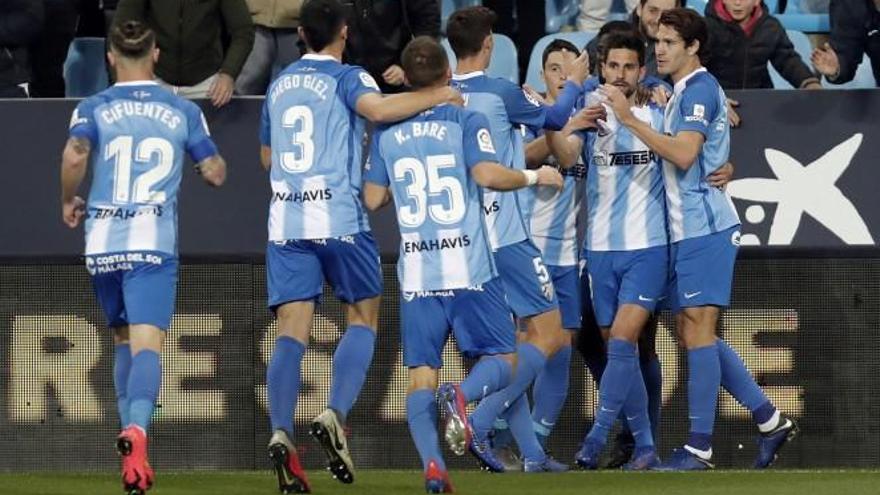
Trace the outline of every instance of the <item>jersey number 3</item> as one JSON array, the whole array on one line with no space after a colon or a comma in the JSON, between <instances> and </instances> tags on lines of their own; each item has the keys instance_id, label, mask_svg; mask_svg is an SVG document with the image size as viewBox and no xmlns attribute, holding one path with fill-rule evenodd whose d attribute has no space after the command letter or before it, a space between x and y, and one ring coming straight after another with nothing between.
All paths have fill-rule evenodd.
<instances>
[{"instance_id":1,"label":"jersey number 3","mask_svg":"<svg viewBox=\"0 0 880 495\"><path fill-rule=\"evenodd\" d=\"M131 203L148 204L163 203L166 199L166 192L153 190L154 186L168 176L172 171L174 160L174 149L171 143L166 139L154 137L146 138L138 143L133 157L134 139L132 135L121 135L110 141L105 148L105 160L113 159L115 163L113 196L115 204L126 204ZM157 158L156 165L138 176L133 183L131 179L133 159L141 163L150 163L155 155Z\"/></svg>"},{"instance_id":2,"label":"jersey number 3","mask_svg":"<svg viewBox=\"0 0 880 495\"><path fill-rule=\"evenodd\" d=\"M282 116L282 127L292 129L292 142L293 150L280 153L282 169L290 173L302 173L308 171L313 165L315 148L313 139L314 125L313 113L309 107L301 105L296 105L285 110Z\"/></svg>"}]
</instances>

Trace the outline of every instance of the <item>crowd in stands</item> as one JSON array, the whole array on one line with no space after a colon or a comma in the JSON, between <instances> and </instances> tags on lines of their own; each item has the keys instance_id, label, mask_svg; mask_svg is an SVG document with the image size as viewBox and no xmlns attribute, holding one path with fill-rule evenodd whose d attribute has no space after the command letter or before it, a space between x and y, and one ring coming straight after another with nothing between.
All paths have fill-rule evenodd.
<instances>
[{"instance_id":1,"label":"crowd in stands","mask_svg":"<svg viewBox=\"0 0 880 495\"><path fill-rule=\"evenodd\" d=\"M263 95L272 77L304 52L297 33L299 10L305 0L206 0L195 2L180 0L0 0L0 97L62 97L67 94L62 70L72 41L77 33L100 37L114 19L143 19L156 29L161 56L156 67L156 78L182 95L211 99L215 106L225 105L233 95ZM725 89L774 88L770 67L795 88L818 89L852 81L864 59L869 60L875 80L880 82L880 0L690 0L689 6L703 12L710 32L708 68ZM448 9L481 3L499 14L494 31L510 37L517 46L520 82L525 82L530 53L552 23L549 16L568 2L572 14L563 30L599 31L628 25L640 32L646 40L649 73L656 72L653 45L661 12L681 5L684 0L390 0L382 2L366 0L345 0L350 15L346 59L367 69L387 93L405 89L400 54L408 41L418 35L442 36L442 26ZM830 32L813 37L815 47L809 57L796 49L779 12L791 12L795 4L798 13L830 16ZM588 49L595 54L595 38Z\"/></svg>"}]
</instances>

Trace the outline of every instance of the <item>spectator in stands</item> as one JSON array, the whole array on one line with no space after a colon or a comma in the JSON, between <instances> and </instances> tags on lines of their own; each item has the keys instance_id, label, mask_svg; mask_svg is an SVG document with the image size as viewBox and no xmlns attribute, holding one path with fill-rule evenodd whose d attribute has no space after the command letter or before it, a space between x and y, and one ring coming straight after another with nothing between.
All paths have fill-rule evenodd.
<instances>
[{"instance_id":1,"label":"spectator in stands","mask_svg":"<svg viewBox=\"0 0 880 495\"><path fill-rule=\"evenodd\" d=\"M162 83L181 96L191 98L210 98L215 107L221 107L230 101L234 88L234 82L250 52L254 41L254 28L245 0L212 0L186 1L148 0L119 0L114 22L133 20L144 21L155 30L161 55L155 67L155 73ZM221 34L224 29L231 39L224 53Z\"/></svg>"},{"instance_id":2,"label":"spectator in stands","mask_svg":"<svg viewBox=\"0 0 880 495\"><path fill-rule=\"evenodd\" d=\"M748 89L773 88L767 65L768 61L794 88L811 89L821 89L821 84L794 48L781 23L771 15L762 0L712 0L706 7L705 15L709 33L707 70L714 75L724 89Z\"/></svg>"},{"instance_id":3,"label":"spectator in stands","mask_svg":"<svg viewBox=\"0 0 880 495\"><path fill-rule=\"evenodd\" d=\"M646 42L645 61L646 74L653 77L658 75L655 49L655 45L659 28L659 19L663 12L682 6L682 0L639 0L630 18L630 24L640 32ZM602 27L599 34L586 46L591 58L591 69L596 58L598 42L601 35L621 28L620 21L613 21Z\"/></svg>"},{"instance_id":4,"label":"spectator in stands","mask_svg":"<svg viewBox=\"0 0 880 495\"><path fill-rule=\"evenodd\" d=\"M44 11L44 21L41 35L34 40L29 49L32 76L29 87L30 97L46 97L61 98L65 96L65 83L63 75L63 66L67 56L70 44L76 32L79 13L79 0L30 0L35 3L42 3Z\"/></svg>"},{"instance_id":5,"label":"spectator in stands","mask_svg":"<svg viewBox=\"0 0 880 495\"><path fill-rule=\"evenodd\" d=\"M304 0L247 0L255 28L254 45L236 81L236 89L239 94L248 95L265 95L268 84L280 70L298 59L301 55L298 45L299 38L297 30L299 23L299 12Z\"/></svg>"},{"instance_id":6,"label":"spectator in stands","mask_svg":"<svg viewBox=\"0 0 880 495\"><path fill-rule=\"evenodd\" d=\"M814 67L832 83L842 84L853 80L858 66L862 61L865 54L870 58L876 83L880 88L880 0L835 0L830 7L831 31L831 41L813 52L811 59Z\"/></svg>"},{"instance_id":7,"label":"spectator in stands","mask_svg":"<svg viewBox=\"0 0 880 495\"><path fill-rule=\"evenodd\" d=\"M43 5L41 1L26 0L0 0L0 63L0 98L16 98L29 96L26 89L27 84L30 80L30 74L27 45L38 37L42 28L44 16Z\"/></svg>"},{"instance_id":8,"label":"spectator in stands","mask_svg":"<svg viewBox=\"0 0 880 495\"><path fill-rule=\"evenodd\" d=\"M581 0L580 13L577 20L578 29L582 31L598 31L608 20L614 0ZM639 3L644 4L645 0L625 0L625 5L627 12L634 12L638 7Z\"/></svg>"},{"instance_id":9,"label":"spectator in stands","mask_svg":"<svg viewBox=\"0 0 880 495\"><path fill-rule=\"evenodd\" d=\"M829 13L829 8L830 0L789 0L789 3L794 2L798 2L798 6L801 12L806 13Z\"/></svg>"},{"instance_id":10,"label":"spectator in stands","mask_svg":"<svg viewBox=\"0 0 880 495\"><path fill-rule=\"evenodd\" d=\"M379 83L383 93L401 92L404 88L404 72L400 65L402 52L409 41L415 37L423 35L439 38L441 25L440 4L438 0L342 0L348 12L348 38L344 58L344 62L364 67Z\"/></svg>"},{"instance_id":11,"label":"spectator in stands","mask_svg":"<svg viewBox=\"0 0 880 495\"><path fill-rule=\"evenodd\" d=\"M521 81L525 80L531 52L536 43L546 34L546 12L544 2L533 0L483 0L482 5L492 10L497 15L497 20L493 28L494 32L506 35L512 39L517 48L518 53L519 77ZM523 23L519 20L528 20Z\"/></svg>"}]
</instances>

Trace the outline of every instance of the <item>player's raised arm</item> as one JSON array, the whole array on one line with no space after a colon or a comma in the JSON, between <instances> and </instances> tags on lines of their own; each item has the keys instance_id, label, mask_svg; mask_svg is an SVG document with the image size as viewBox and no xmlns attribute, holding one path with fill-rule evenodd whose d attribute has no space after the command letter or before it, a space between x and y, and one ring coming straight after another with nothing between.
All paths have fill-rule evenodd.
<instances>
[{"instance_id":1,"label":"player's raised arm","mask_svg":"<svg viewBox=\"0 0 880 495\"><path fill-rule=\"evenodd\" d=\"M382 123L399 121L412 116L429 108L445 103L461 105L463 100L459 92L449 86L445 86L423 91L404 93L393 95L383 95L378 92L365 93L358 98L356 104L356 110L358 114L373 122Z\"/></svg>"},{"instance_id":2,"label":"player's raised arm","mask_svg":"<svg viewBox=\"0 0 880 495\"><path fill-rule=\"evenodd\" d=\"M714 106L711 99L706 99L704 105L697 104L691 106L696 114L685 118L686 122L695 124L692 130L689 126L673 136L668 136L656 131L648 124L635 117L631 111L628 100L619 89L611 85L604 85L601 90L607 99L607 103L611 107L621 124L627 127L641 140L656 153L680 169L688 170L695 162L705 141L705 133L699 128L708 128L709 115Z\"/></svg>"}]
</instances>

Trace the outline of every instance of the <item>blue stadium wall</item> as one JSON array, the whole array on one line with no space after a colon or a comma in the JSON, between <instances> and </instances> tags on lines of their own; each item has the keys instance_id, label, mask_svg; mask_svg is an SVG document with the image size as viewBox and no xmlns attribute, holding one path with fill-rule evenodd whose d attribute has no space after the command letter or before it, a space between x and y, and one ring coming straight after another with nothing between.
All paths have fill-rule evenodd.
<instances>
[{"instance_id":1,"label":"blue stadium wall","mask_svg":"<svg viewBox=\"0 0 880 495\"><path fill-rule=\"evenodd\" d=\"M780 467L875 466L880 462L880 352L880 254L873 238L880 233L880 125L880 91L818 92L755 92L735 93L745 125L734 131L732 155L738 180L729 186L743 221L744 246L737 268L733 304L721 323L722 334L739 351L776 404L799 419L803 434L783 452ZM0 101L0 145L5 209L0 220L0 452L0 470L113 468L118 462L111 449L117 426L111 373L112 345L81 259L82 233L65 228L60 221L58 165L73 101ZM265 367L273 345L274 321L265 307L265 273L262 261L269 190L267 177L259 166L257 128L261 99L239 99L220 111L205 107L212 132L229 164L228 184L218 191L204 186L193 173L185 173L180 202L181 272L175 318L165 346L163 388L151 442L152 462L159 468L266 468L265 446L269 436L265 403ZM376 356L363 392L350 417L353 456L359 468L415 468L419 463L404 421L405 374L399 350L398 298L394 267L397 235L390 210L372 218L385 260L385 294ZM297 444L302 444L307 467L320 468L323 459L306 437L304 425L323 408L329 386L331 357L344 323L340 306L328 292L316 316L314 334L303 368L304 385L297 417ZM664 314L656 342L664 373L664 404L660 443L664 453L684 440L687 431L686 366L669 331L671 318ZM596 392L578 355L574 357L569 397L549 447L559 459L570 460L591 418ZM747 467L753 458L755 430L747 413L726 393L720 395L715 457L721 467ZM448 348L444 379L460 379L469 365ZM457 467L474 467L465 457L452 463Z\"/></svg>"}]
</instances>

